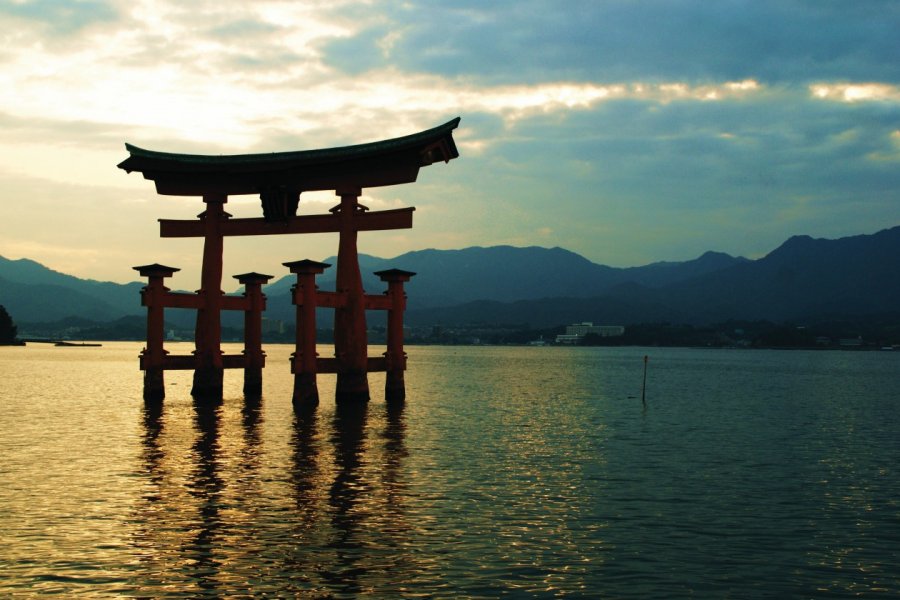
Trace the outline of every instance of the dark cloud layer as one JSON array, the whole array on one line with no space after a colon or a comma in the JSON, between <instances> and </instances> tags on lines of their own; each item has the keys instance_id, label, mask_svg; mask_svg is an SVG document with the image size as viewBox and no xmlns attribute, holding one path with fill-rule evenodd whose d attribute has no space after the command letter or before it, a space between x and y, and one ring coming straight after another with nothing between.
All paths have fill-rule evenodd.
<instances>
[{"instance_id":1,"label":"dark cloud layer","mask_svg":"<svg viewBox=\"0 0 900 600\"><path fill-rule=\"evenodd\" d=\"M900 14L900 4L891 0L865 0L858 2L807 0L719 0L712 2L653 0L634 2L628 0L548 2L544 0L446 3L416 1L403 3L403 8L386 9L382 4L371 9L389 15L352 38L333 41L324 48L330 63L352 74L390 64L410 70L497 82L532 82L540 80L614 81L649 80L733 80L756 78L775 83L851 77L867 80L900 80L900 46L896 43Z\"/></svg>"}]
</instances>

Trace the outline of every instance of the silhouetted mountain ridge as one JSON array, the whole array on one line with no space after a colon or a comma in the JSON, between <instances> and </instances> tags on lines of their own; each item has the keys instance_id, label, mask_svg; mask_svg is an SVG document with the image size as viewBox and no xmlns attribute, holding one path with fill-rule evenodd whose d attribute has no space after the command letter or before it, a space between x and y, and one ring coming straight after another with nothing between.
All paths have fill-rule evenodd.
<instances>
[{"instance_id":1,"label":"silhouetted mountain ridge","mask_svg":"<svg viewBox=\"0 0 900 600\"><path fill-rule=\"evenodd\" d=\"M873 234L848 237L835 240L817 239L806 236L794 236L763 258L676 283L663 289L668 306L674 309L693 313L692 322L711 322L723 318L761 318L776 321L794 320L813 315L834 314L862 315L896 310L900 303L900 226Z\"/></svg>"},{"instance_id":2,"label":"silhouetted mountain ridge","mask_svg":"<svg viewBox=\"0 0 900 600\"><path fill-rule=\"evenodd\" d=\"M707 253L697 259L678 263L654 263L646 266L622 269L596 264L573 252L560 248L495 246L491 247L473 247L457 250L441 250L429 249L410 252L388 260L360 254L364 288L372 294L383 290L385 285L371 273L382 269L399 268L418 273L405 287L411 304L422 307L452 306L479 300L506 302L553 297L593 297L604 293L614 286L625 282L637 282L653 288L746 261L720 253ZM295 279L290 275L264 288L270 298L289 289ZM335 284L335 272L332 266L316 280L321 289L332 290ZM336 257L329 257L322 262L336 264Z\"/></svg>"},{"instance_id":3,"label":"silhouetted mountain ridge","mask_svg":"<svg viewBox=\"0 0 900 600\"><path fill-rule=\"evenodd\" d=\"M445 250L427 249L410 252L390 259L359 255L366 292L380 294L386 287L372 272L390 268L401 268L418 273L407 286L409 324L480 322L528 323L534 326L550 326L584 320L620 324L661 320L701 324L733 319L764 319L778 322L823 314L862 315L895 310L900 304L900 226L870 234L831 240L795 235L760 260L750 260L710 251L691 261L657 263L622 269L597 264L563 248L495 246ZM143 284L137 281L125 285L81 279L54 271L28 259L10 260L0 257L0 300L17 322L51 321L73 315L100 321L111 321L127 315L143 315L138 292ZM268 299L267 318L292 321L295 313L288 294L295 277L288 274L265 288ZM334 289L336 260L332 256L323 261L334 265L316 280L322 290ZM167 311L167 317L190 323L191 311ZM225 322L238 321L240 315L226 313ZM382 315L372 315L373 323Z\"/></svg>"}]
</instances>

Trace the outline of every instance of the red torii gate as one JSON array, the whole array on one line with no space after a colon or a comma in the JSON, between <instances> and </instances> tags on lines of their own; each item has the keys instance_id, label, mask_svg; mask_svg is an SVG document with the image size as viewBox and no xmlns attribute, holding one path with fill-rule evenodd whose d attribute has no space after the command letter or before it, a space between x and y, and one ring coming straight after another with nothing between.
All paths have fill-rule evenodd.
<instances>
[{"instance_id":1,"label":"red torii gate","mask_svg":"<svg viewBox=\"0 0 900 600\"><path fill-rule=\"evenodd\" d=\"M364 294L358 261L357 232L411 228L413 208L369 212L358 200L363 188L415 182L419 168L441 160L446 162L459 156L452 134L461 119L457 118L438 127L408 136L348 147L281 153L215 156L176 154L151 151L125 144L131 156L117 166L129 172L136 171L155 183L159 195L201 196L207 209L194 221L160 219L160 237L204 237L201 288L196 294L175 294L164 287L163 280L179 269L157 265L134 267L150 280L143 293L143 302L148 308L148 346L141 355L141 367L145 372L144 398L163 398L163 371L169 369L194 369L192 394L196 397L222 397L223 368L245 367L245 393L255 393L262 375L253 375L264 365L264 355L252 338L265 301L259 288L272 276L253 273L237 276L247 289L243 298L225 296L221 289L223 266L223 240L225 236L339 232L336 291L330 297L326 291L313 294L315 273L328 266L310 261L285 263L300 278L293 298L298 307L298 340L291 368L295 373L294 402L316 402L315 372L337 372L336 400L369 399L367 371L388 370L386 393L389 397L402 397L405 356L402 349L403 282L414 274L396 269L378 273L390 286L383 300ZM169 356L162 347L162 316L164 307L195 308L198 312L193 356ZM311 303L314 320L315 305L334 306L335 358L310 361L315 347L315 323L300 322L301 309L308 316ZM384 360L368 359L365 314L367 307L389 310L389 348ZM245 310L245 354L224 357L221 348L221 310ZM301 192L333 189L341 201L326 215L296 216ZM229 195L260 194L263 218L233 218L223 209Z\"/></svg>"}]
</instances>

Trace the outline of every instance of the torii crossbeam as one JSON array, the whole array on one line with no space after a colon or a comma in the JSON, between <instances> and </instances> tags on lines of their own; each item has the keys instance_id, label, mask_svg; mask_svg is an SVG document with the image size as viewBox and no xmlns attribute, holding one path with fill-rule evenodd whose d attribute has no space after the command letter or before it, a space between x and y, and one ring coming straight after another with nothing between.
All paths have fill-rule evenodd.
<instances>
[{"instance_id":1,"label":"torii crossbeam","mask_svg":"<svg viewBox=\"0 0 900 600\"><path fill-rule=\"evenodd\" d=\"M419 169L439 161L447 162L459 156L452 134L461 119L457 118L437 127L408 136L353 146L294 152L219 156L176 154L151 151L125 144L131 156L117 166L128 172L141 172L145 178L154 181L159 195L201 196L207 209L194 221L160 219L160 237L204 237L201 285L196 302L184 301L198 310L195 340L193 396L198 397L221 397L223 370L228 364L221 351L221 311L230 308L222 290L223 237L234 236L339 232L339 240L336 293L343 299L335 304L335 370L337 374L337 400L369 398L367 377L366 302L358 261L357 232L411 228L414 208L370 212L358 202L364 188L415 182ZM301 192L333 189L341 202L325 215L296 216ZM259 194L264 217L234 219L223 210L229 195ZM142 364L166 364L160 361L142 360Z\"/></svg>"}]
</instances>

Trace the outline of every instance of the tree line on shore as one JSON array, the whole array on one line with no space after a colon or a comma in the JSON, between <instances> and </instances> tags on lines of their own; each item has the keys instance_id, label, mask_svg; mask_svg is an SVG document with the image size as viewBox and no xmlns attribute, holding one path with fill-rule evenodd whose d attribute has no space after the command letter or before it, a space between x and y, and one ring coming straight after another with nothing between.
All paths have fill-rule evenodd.
<instances>
[{"instance_id":1,"label":"tree line on shore","mask_svg":"<svg viewBox=\"0 0 900 600\"><path fill-rule=\"evenodd\" d=\"M895 314L852 319L838 318L805 324L734 320L707 325L676 324L667 322L630 324L626 326L623 335L606 337L593 333L585 335L576 343L583 346L652 346L699 347L790 348L860 348L894 346L900 345L900 315ZM494 326L436 327L429 333L411 335L407 343L466 344L528 344L534 342L554 344L557 335L565 333L565 326L543 329L530 328L526 325Z\"/></svg>"},{"instance_id":2,"label":"tree line on shore","mask_svg":"<svg viewBox=\"0 0 900 600\"><path fill-rule=\"evenodd\" d=\"M675 346L773 348L847 348L890 347L900 345L900 313L865 317L828 319L807 323L775 323L768 321L742 321L732 320L710 325L675 324L666 322L627 324L623 335L611 337L589 334L577 341L581 346ZM534 342L554 344L557 335L565 333L565 326L535 328L526 323L514 324L480 324L407 328L405 343L410 345L423 344L464 345L522 345ZM104 324L77 318L65 319L57 322L25 325L26 338L59 339L143 341L146 335L146 319L140 316L129 316ZM0 343L15 343L18 329L4 308L0 305ZM268 331L263 337L266 343L293 343L294 325L286 322L280 332ZM222 327L223 341L240 342L243 338L242 328ZM373 344L385 343L385 327L374 325L369 328L369 342ZM193 330L166 326L176 340L192 341ZM322 343L330 343L333 339L332 329L325 327L318 330L317 339Z\"/></svg>"},{"instance_id":3,"label":"tree line on shore","mask_svg":"<svg viewBox=\"0 0 900 600\"><path fill-rule=\"evenodd\" d=\"M14 345L18 344L17 334L18 330L11 317L4 306L0 304L0 345Z\"/></svg>"}]
</instances>

